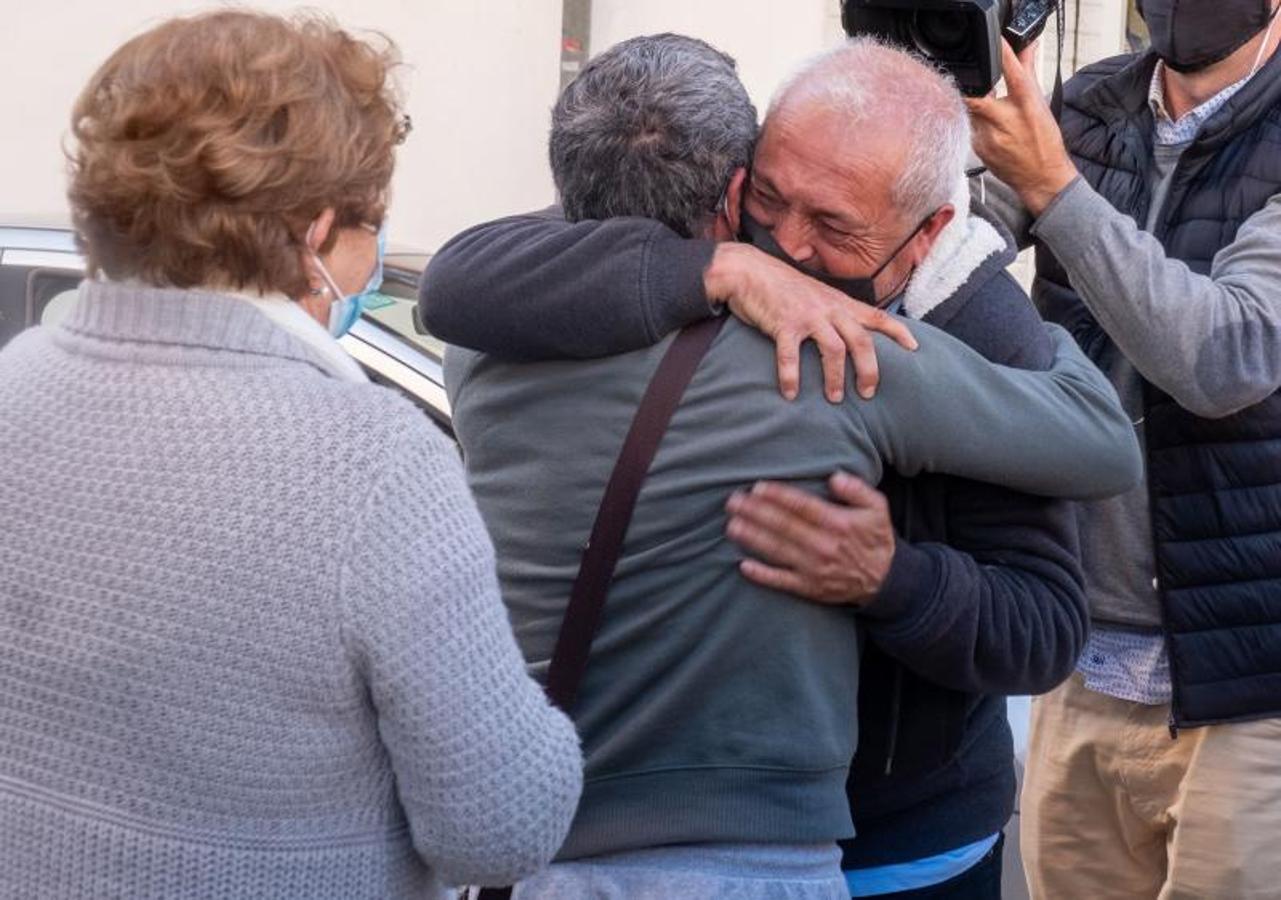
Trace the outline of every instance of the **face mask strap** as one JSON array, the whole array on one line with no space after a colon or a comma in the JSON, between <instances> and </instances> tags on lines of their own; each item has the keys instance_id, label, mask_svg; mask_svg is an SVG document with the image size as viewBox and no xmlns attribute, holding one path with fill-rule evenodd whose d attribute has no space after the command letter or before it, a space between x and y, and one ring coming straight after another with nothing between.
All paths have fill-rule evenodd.
<instances>
[{"instance_id":1,"label":"face mask strap","mask_svg":"<svg viewBox=\"0 0 1281 900\"><path fill-rule=\"evenodd\" d=\"M1272 33L1278 17L1278 13L1281 12L1281 2L1272 9L1267 28L1264 33L1263 41L1260 46L1255 60L1248 77L1252 78L1260 69L1264 58L1264 54L1271 39Z\"/></svg>"},{"instance_id":2,"label":"face mask strap","mask_svg":"<svg viewBox=\"0 0 1281 900\"><path fill-rule=\"evenodd\" d=\"M797 270L859 301L881 307L891 301L902 289L894 291L884 300L878 297L875 288L875 281L922 230L939 211L934 211L927 215L870 276L846 277L833 276L808 270L786 253L773 237L771 230L756 220L745 208L740 225L740 239L745 241L786 262Z\"/></svg>"},{"instance_id":3,"label":"face mask strap","mask_svg":"<svg viewBox=\"0 0 1281 900\"><path fill-rule=\"evenodd\" d=\"M926 216L881 266L869 279L869 284L873 284L873 295L875 296L874 281L889 265L919 234L939 211L935 210ZM884 299L876 300L873 304L879 308L884 308L891 304L905 289L913 274L914 269L908 272L901 281Z\"/></svg>"},{"instance_id":4,"label":"face mask strap","mask_svg":"<svg viewBox=\"0 0 1281 900\"><path fill-rule=\"evenodd\" d=\"M933 218L939 210L934 210L925 217L888 257L868 279L874 280L882 274L897 257L919 234Z\"/></svg>"},{"instance_id":5,"label":"face mask strap","mask_svg":"<svg viewBox=\"0 0 1281 900\"><path fill-rule=\"evenodd\" d=\"M346 298L316 251L311 248L311 240L317 223L313 222L309 227L306 236L306 245L321 277L332 296L332 303ZM371 225L363 224L359 226L376 235L379 242L378 261L370 277L370 282L362 293L368 293L381 285L382 277L382 259L385 252L386 237L385 226L376 227ZM377 285L373 284L375 279L379 281Z\"/></svg>"},{"instance_id":6,"label":"face mask strap","mask_svg":"<svg viewBox=\"0 0 1281 900\"><path fill-rule=\"evenodd\" d=\"M342 293L315 249L312 248L311 241L317 224L313 221L309 226L305 238L305 244L321 277L332 296L331 303L342 298Z\"/></svg>"}]
</instances>

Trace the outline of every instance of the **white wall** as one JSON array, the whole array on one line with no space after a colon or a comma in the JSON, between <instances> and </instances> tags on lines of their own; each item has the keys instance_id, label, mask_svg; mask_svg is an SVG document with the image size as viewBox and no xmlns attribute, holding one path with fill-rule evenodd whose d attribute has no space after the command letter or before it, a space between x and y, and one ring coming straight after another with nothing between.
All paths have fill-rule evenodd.
<instances>
[{"instance_id":1,"label":"white wall","mask_svg":"<svg viewBox=\"0 0 1281 900\"><path fill-rule=\"evenodd\" d=\"M311 0L305 5L331 12L349 27L379 29L396 38L408 65L402 77L416 131L401 149L392 211L396 241L431 249L460 229L487 218L544 205L554 198L545 152L549 110L555 99L559 77L561 0ZM213 5L162 0L26 0L7 0L0 38L0 213L58 214L64 211L64 163L60 149L73 99L96 66L122 41L161 19ZM671 30L700 37L736 56L743 79L762 114L775 87L801 60L840 39L839 0L594 0L591 49L594 54L629 36ZM1120 45L1123 0L1082 0L1082 61L1112 52ZM298 0L261 0L255 5L278 12L298 7ZM1043 65L1043 76L1052 78L1052 65ZM1076 16L1071 0L1068 23Z\"/></svg>"},{"instance_id":2,"label":"white wall","mask_svg":"<svg viewBox=\"0 0 1281 900\"><path fill-rule=\"evenodd\" d=\"M545 152L548 112L555 99L559 75L561 4L558 0L311 0L306 6L332 13L346 26L381 30L395 38L408 65L402 78L415 131L400 151L392 211L396 241L431 249L458 230L483 219L547 204L554 197ZM165 0L53 0L7 1L0 43L0 213L64 213L65 166L60 149L73 100L96 66L124 40L165 17L211 7ZM263 0L253 5L275 12L298 8L298 2Z\"/></svg>"},{"instance_id":3,"label":"white wall","mask_svg":"<svg viewBox=\"0 0 1281 900\"><path fill-rule=\"evenodd\" d=\"M594 0L591 45L593 55L626 38L644 34L671 31L701 38L736 58L741 77L762 116L775 87L796 65L841 38L838 0L643 0Z\"/></svg>"},{"instance_id":4,"label":"white wall","mask_svg":"<svg viewBox=\"0 0 1281 900\"><path fill-rule=\"evenodd\" d=\"M1125 51L1125 30L1128 5L1124 0L1065 0L1064 20L1066 35L1063 52L1063 76L1066 80L1079 69L1097 61ZM1056 70L1057 52L1056 20L1052 18L1041 40L1039 64L1042 84L1047 92L1052 89Z\"/></svg>"}]
</instances>

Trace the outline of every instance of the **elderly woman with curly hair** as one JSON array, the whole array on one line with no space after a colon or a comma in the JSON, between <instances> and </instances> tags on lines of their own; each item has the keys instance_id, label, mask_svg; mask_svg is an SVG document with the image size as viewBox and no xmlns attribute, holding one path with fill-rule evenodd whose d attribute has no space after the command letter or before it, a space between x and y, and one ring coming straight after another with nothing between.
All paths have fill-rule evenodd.
<instances>
[{"instance_id":1,"label":"elderly woman with curly hair","mask_svg":"<svg viewBox=\"0 0 1281 900\"><path fill-rule=\"evenodd\" d=\"M378 281L382 224L401 118L387 81L396 60L389 45L358 40L323 20L224 12L167 22L123 45L92 77L73 110L70 201L91 272L69 317L56 328L33 328L0 352L0 770L0 896L31 898L440 898L447 883L508 883L546 864L567 832L581 786L581 760L573 728L527 676L498 595L492 548L468 494L454 447L406 400L366 381L333 340L359 312L360 294Z\"/></svg>"}]
</instances>

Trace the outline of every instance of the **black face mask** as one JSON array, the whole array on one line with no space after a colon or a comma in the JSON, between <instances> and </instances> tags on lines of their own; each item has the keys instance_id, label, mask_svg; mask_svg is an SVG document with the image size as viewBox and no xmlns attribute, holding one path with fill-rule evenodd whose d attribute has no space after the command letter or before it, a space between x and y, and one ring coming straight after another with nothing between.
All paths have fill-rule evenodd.
<instances>
[{"instance_id":1,"label":"black face mask","mask_svg":"<svg viewBox=\"0 0 1281 900\"><path fill-rule=\"evenodd\" d=\"M1190 73L1205 69L1225 59L1265 29L1276 13L1273 7L1274 0L1139 0L1138 9L1148 27L1152 48L1170 68L1181 73Z\"/></svg>"},{"instance_id":2,"label":"black face mask","mask_svg":"<svg viewBox=\"0 0 1281 900\"><path fill-rule=\"evenodd\" d=\"M739 240L752 245L773 257L787 263L799 271L859 301L875 306L882 306L891 302L901 289L878 301L875 281L930 220L932 214L922 221L871 275L864 277L840 277L814 271L793 259L775 240L771 231L752 217L744 208L741 214Z\"/></svg>"}]
</instances>

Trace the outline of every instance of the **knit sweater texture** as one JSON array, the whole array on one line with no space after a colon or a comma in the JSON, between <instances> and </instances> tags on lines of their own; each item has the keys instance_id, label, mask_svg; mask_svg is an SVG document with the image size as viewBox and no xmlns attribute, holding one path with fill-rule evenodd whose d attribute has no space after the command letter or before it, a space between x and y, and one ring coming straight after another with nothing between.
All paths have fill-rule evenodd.
<instances>
[{"instance_id":1,"label":"knit sweater texture","mask_svg":"<svg viewBox=\"0 0 1281 900\"><path fill-rule=\"evenodd\" d=\"M500 601L491 546L463 480L455 449L411 404L388 389L334 378L324 357L239 298L87 281L72 316L57 328L32 328L0 352L0 740L0 898L336 898L442 898L449 883L509 883L542 867L562 844L581 790L581 758L574 730L528 677Z\"/></svg>"}]
</instances>

